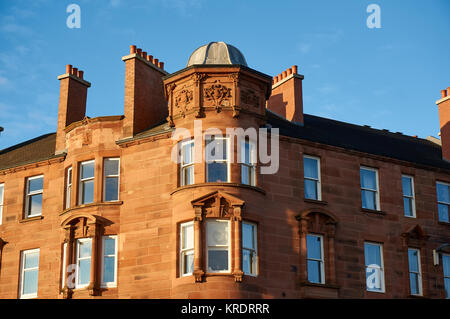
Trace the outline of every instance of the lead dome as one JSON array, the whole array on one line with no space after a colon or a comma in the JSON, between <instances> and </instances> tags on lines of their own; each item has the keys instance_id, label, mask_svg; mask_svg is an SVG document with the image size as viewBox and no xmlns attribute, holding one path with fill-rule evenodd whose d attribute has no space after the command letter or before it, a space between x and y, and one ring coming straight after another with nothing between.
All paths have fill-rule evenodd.
<instances>
[{"instance_id":1,"label":"lead dome","mask_svg":"<svg viewBox=\"0 0 450 319\"><path fill-rule=\"evenodd\" d=\"M188 60L187 67L194 65L211 64L233 64L247 66L247 63L244 56L240 51L240 50L233 46L224 42L211 42L207 44L200 47L193 52Z\"/></svg>"}]
</instances>

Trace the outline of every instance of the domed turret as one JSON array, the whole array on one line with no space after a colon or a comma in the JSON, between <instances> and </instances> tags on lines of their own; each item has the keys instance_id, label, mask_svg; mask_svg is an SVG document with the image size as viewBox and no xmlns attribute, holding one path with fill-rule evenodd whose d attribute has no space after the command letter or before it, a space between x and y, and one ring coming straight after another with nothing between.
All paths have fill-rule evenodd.
<instances>
[{"instance_id":1,"label":"domed turret","mask_svg":"<svg viewBox=\"0 0 450 319\"><path fill-rule=\"evenodd\" d=\"M233 64L247 66L247 64L244 55L235 47L229 44L222 42L211 42L208 44L200 47L193 52L188 60L187 67L192 65L213 64Z\"/></svg>"}]
</instances>

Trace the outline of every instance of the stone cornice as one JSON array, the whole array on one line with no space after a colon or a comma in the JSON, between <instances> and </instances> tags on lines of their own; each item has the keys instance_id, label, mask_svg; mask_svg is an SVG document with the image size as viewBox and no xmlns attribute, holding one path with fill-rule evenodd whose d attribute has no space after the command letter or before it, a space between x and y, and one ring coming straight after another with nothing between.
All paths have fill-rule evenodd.
<instances>
[{"instance_id":1,"label":"stone cornice","mask_svg":"<svg viewBox=\"0 0 450 319\"><path fill-rule=\"evenodd\" d=\"M14 166L9 167L1 169L0 170L0 175L5 175L10 173L14 173L20 171L48 165L61 162L65 160L66 153L62 153L60 154L51 156L51 157L44 159L40 159L36 161L31 161Z\"/></svg>"}]
</instances>

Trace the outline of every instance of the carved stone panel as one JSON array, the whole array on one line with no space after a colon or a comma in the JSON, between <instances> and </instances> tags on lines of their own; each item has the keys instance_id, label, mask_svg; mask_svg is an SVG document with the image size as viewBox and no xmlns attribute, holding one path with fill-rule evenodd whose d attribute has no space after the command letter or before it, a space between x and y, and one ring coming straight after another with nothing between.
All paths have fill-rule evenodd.
<instances>
[{"instance_id":1,"label":"carved stone panel","mask_svg":"<svg viewBox=\"0 0 450 319\"><path fill-rule=\"evenodd\" d=\"M216 80L213 84L205 85L204 92L204 99L209 102L215 107L217 111L220 111L222 106L230 106L231 102L231 88L221 83L220 84L220 80Z\"/></svg>"}]
</instances>

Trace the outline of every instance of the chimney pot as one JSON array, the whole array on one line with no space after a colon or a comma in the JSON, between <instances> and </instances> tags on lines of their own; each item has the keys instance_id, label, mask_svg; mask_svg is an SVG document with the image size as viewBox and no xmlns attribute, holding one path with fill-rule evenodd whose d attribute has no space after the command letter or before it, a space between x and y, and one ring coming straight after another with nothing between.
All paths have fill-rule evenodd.
<instances>
[{"instance_id":1,"label":"chimney pot","mask_svg":"<svg viewBox=\"0 0 450 319\"><path fill-rule=\"evenodd\" d=\"M447 94L446 90L441 90L441 98L445 98Z\"/></svg>"},{"instance_id":2,"label":"chimney pot","mask_svg":"<svg viewBox=\"0 0 450 319\"><path fill-rule=\"evenodd\" d=\"M153 64L158 65L159 59L154 59L153 62Z\"/></svg>"},{"instance_id":3,"label":"chimney pot","mask_svg":"<svg viewBox=\"0 0 450 319\"><path fill-rule=\"evenodd\" d=\"M287 69L287 75L293 74L292 73L292 68L288 68L290 69Z\"/></svg>"},{"instance_id":4,"label":"chimney pot","mask_svg":"<svg viewBox=\"0 0 450 319\"><path fill-rule=\"evenodd\" d=\"M159 61L158 66L160 69L164 69L164 62L160 62Z\"/></svg>"},{"instance_id":5,"label":"chimney pot","mask_svg":"<svg viewBox=\"0 0 450 319\"><path fill-rule=\"evenodd\" d=\"M66 66L66 73L70 74L72 69L72 65L68 64Z\"/></svg>"},{"instance_id":6,"label":"chimney pot","mask_svg":"<svg viewBox=\"0 0 450 319\"><path fill-rule=\"evenodd\" d=\"M447 90L447 94L445 95L450 96L450 87L448 87Z\"/></svg>"},{"instance_id":7,"label":"chimney pot","mask_svg":"<svg viewBox=\"0 0 450 319\"><path fill-rule=\"evenodd\" d=\"M298 66L297 65L293 65L292 68L292 70L293 74L297 74L298 70Z\"/></svg>"},{"instance_id":8,"label":"chimney pot","mask_svg":"<svg viewBox=\"0 0 450 319\"><path fill-rule=\"evenodd\" d=\"M136 52L136 46L134 45L130 45L130 54L135 54Z\"/></svg>"},{"instance_id":9,"label":"chimney pot","mask_svg":"<svg viewBox=\"0 0 450 319\"><path fill-rule=\"evenodd\" d=\"M137 54L140 56L142 56L142 49L141 48L137 48Z\"/></svg>"},{"instance_id":10,"label":"chimney pot","mask_svg":"<svg viewBox=\"0 0 450 319\"><path fill-rule=\"evenodd\" d=\"M142 56L145 60L147 56L147 52L143 51L142 54Z\"/></svg>"},{"instance_id":11,"label":"chimney pot","mask_svg":"<svg viewBox=\"0 0 450 319\"><path fill-rule=\"evenodd\" d=\"M78 78L83 79L83 77L84 71L80 70L78 72L78 76L77 74Z\"/></svg>"},{"instance_id":12,"label":"chimney pot","mask_svg":"<svg viewBox=\"0 0 450 319\"><path fill-rule=\"evenodd\" d=\"M284 71L281 73L283 74L283 78L286 78L287 77L287 73L288 72Z\"/></svg>"},{"instance_id":13,"label":"chimney pot","mask_svg":"<svg viewBox=\"0 0 450 319\"><path fill-rule=\"evenodd\" d=\"M77 76L78 70L78 68L72 68L72 75Z\"/></svg>"},{"instance_id":14,"label":"chimney pot","mask_svg":"<svg viewBox=\"0 0 450 319\"><path fill-rule=\"evenodd\" d=\"M153 56L152 55L148 55L147 58L147 60L151 63L153 63Z\"/></svg>"}]
</instances>

